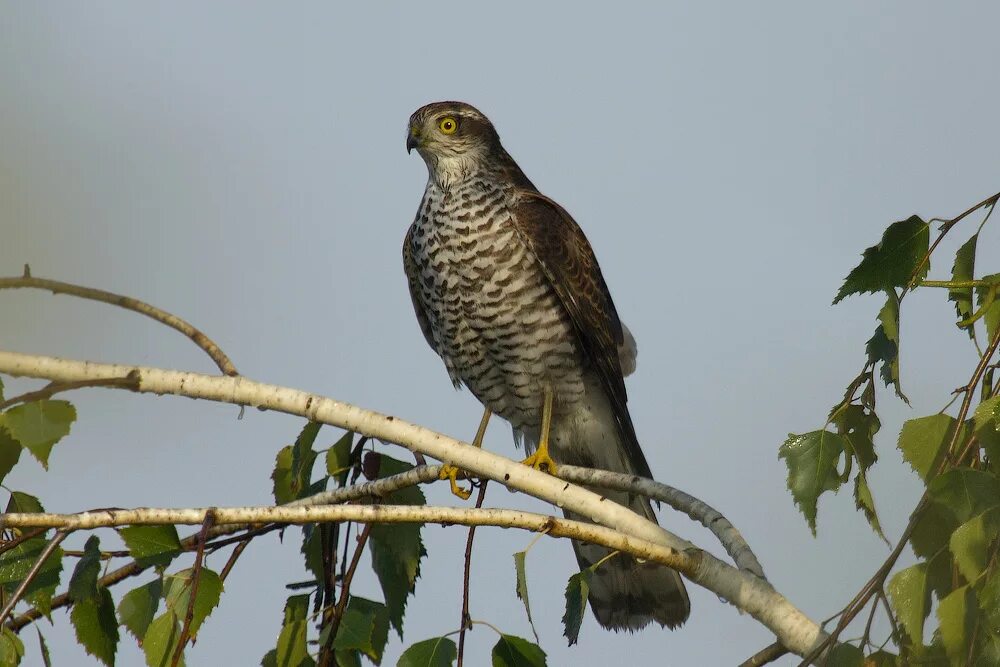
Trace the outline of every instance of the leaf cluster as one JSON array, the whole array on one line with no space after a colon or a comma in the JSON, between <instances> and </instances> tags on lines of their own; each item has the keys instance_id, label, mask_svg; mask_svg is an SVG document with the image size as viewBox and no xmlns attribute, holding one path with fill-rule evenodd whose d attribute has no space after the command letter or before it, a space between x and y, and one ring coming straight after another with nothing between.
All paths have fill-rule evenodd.
<instances>
[{"instance_id":1,"label":"leaf cluster","mask_svg":"<svg viewBox=\"0 0 1000 667\"><path fill-rule=\"evenodd\" d=\"M1000 537L1000 397L994 382L1000 325L999 275L975 276L978 236L999 196L994 196L958 217L944 222L933 245L930 241L930 224L917 216L889 225L878 244L865 250L861 261L847 276L833 303L853 294L882 292L886 298L873 336L867 341L864 368L849 384L841 401L833 406L822 429L790 435L778 450L788 468L788 488L815 535L819 497L848 483L853 475L855 504L877 534L885 540L866 473L877 460L875 442L882 425L876 410L877 379L907 403L900 381L900 306L908 291L946 287L959 319L957 325L976 345L980 358L969 384L957 392L963 398L955 416L948 413L954 399L938 413L911 419L902 424L896 444L902 456L927 488L898 546L864 591L842 611L837 633L870 601L873 616L880 599L890 616L898 656L879 647L867 656L865 664L1000 664L1000 575L997 568ZM979 228L956 252L950 280L927 280L933 252L944 235L969 214L984 207L988 211ZM870 620L860 646L839 644L843 664L860 664L869 645ZM905 544L912 549L919 562L886 578ZM928 634L924 626L936 597L937 627ZM977 339L977 324L989 342L984 352ZM979 406L970 414L976 396Z\"/></svg>"}]
</instances>

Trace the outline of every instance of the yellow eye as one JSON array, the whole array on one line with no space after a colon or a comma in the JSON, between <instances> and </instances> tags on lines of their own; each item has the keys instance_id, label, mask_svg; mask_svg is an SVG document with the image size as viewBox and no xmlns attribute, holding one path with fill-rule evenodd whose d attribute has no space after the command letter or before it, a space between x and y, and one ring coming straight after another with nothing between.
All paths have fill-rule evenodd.
<instances>
[{"instance_id":1,"label":"yellow eye","mask_svg":"<svg viewBox=\"0 0 1000 667\"><path fill-rule=\"evenodd\" d=\"M439 128L442 133L448 135L453 134L457 129L457 121L452 117L443 117L438 124Z\"/></svg>"}]
</instances>

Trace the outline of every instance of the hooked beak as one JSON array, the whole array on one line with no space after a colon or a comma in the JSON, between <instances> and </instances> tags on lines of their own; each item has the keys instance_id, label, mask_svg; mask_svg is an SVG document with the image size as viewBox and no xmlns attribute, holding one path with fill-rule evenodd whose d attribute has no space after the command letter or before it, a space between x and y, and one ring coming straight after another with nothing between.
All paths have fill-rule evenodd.
<instances>
[{"instance_id":1,"label":"hooked beak","mask_svg":"<svg viewBox=\"0 0 1000 667\"><path fill-rule=\"evenodd\" d=\"M411 125L407 134L406 145L408 155L414 148L419 148L420 142L419 129L416 127Z\"/></svg>"}]
</instances>

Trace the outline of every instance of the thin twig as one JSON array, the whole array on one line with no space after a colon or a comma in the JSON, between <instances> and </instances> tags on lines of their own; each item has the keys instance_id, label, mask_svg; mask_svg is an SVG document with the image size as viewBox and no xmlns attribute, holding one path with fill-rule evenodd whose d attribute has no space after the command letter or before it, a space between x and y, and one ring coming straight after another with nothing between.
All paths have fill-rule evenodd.
<instances>
[{"instance_id":1,"label":"thin twig","mask_svg":"<svg viewBox=\"0 0 1000 667\"><path fill-rule=\"evenodd\" d=\"M171 667L176 667L182 658L184 650L190 638L190 631L193 620L196 600L204 557L205 544L208 532L214 522L214 514L210 511L206 513L199 537L198 548L193 567L190 582L190 588L188 604L179 640L171 661Z\"/></svg>"},{"instance_id":2,"label":"thin twig","mask_svg":"<svg viewBox=\"0 0 1000 667\"><path fill-rule=\"evenodd\" d=\"M869 645L870 641L870 635L875 615L879 605L878 595L871 603L871 609L866 623L865 628L860 645L863 649Z\"/></svg>"},{"instance_id":3,"label":"thin twig","mask_svg":"<svg viewBox=\"0 0 1000 667\"><path fill-rule=\"evenodd\" d=\"M476 527L470 526L468 534L464 558L463 596L457 658L457 666L462 667L464 658L464 651L466 631L471 628L471 619L469 613L470 579L472 550ZM483 480L480 484L480 488L475 506L477 509L482 507L485 497L488 480Z\"/></svg>"},{"instance_id":4,"label":"thin twig","mask_svg":"<svg viewBox=\"0 0 1000 667\"><path fill-rule=\"evenodd\" d=\"M40 571L45 562L59 545L68 535L70 531L59 530L48 543L35 562L25 577L20 583L5 606L0 613L0 625L2 625Z\"/></svg>"},{"instance_id":5,"label":"thin twig","mask_svg":"<svg viewBox=\"0 0 1000 667\"><path fill-rule=\"evenodd\" d=\"M102 551L98 553L98 558L101 560L109 560L115 558L122 558L131 556L130 551L124 550L122 551ZM81 558L88 554L80 550L74 550L64 549L62 554L66 557L70 557Z\"/></svg>"},{"instance_id":6,"label":"thin twig","mask_svg":"<svg viewBox=\"0 0 1000 667\"><path fill-rule=\"evenodd\" d=\"M939 234L919 263L913 272L910 280L907 285L903 289L900 295L900 301L914 285L917 276L929 261L931 256L941 242L947 234L957 223L978 210L989 205L990 209L987 215L992 213L993 208L1000 199L1000 193L997 193L976 204L954 218L948 220L930 219L928 223L937 221L943 223Z\"/></svg>"},{"instance_id":7,"label":"thin twig","mask_svg":"<svg viewBox=\"0 0 1000 667\"><path fill-rule=\"evenodd\" d=\"M53 382L38 390L22 394L0 402L0 411L14 405L47 399L56 394L81 388L100 387L119 388L135 390L139 387L138 374L131 374L121 378L99 379L60 383Z\"/></svg>"},{"instance_id":8,"label":"thin twig","mask_svg":"<svg viewBox=\"0 0 1000 667\"><path fill-rule=\"evenodd\" d=\"M240 556L250 543L252 538L247 538L237 543L237 544L219 575L222 582L224 582Z\"/></svg>"},{"instance_id":9,"label":"thin twig","mask_svg":"<svg viewBox=\"0 0 1000 667\"><path fill-rule=\"evenodd\" d=\"M973 445L974 440L970 440L965 449L955 458L955 450L963 424L969 412L973 395L987 368L992 357L1000 345L1000 328L999 326L982 357L970 381L964 388L964 396L956 422L955 429L947 451L946 462L952 462L957 466L967 455L969 450Z\"/></svg>"},{"instance_id":10,"label":"thin twig","mask_svg":"<svg viewBox=\"0 0 1000 667\"><path fill-rule=\"evenodd\" d=\"M787 654L788 650L779 642L775 642L761 650L740 664L740 667L760 667L776 660Z\"/></svg>"},{"instance_id":11,"label":"thin twig","mask_svg":"<svg viewBox=\"0 0 1000 667\"><path fill-rule=\"evenodd\" d=\"M34 288L50 291L54 294L64 294L106 303L139 313L176 330L185 335L209 355L224 375L235 376L239 374L229 358L216 343L195 327L183 319L137 299L101 290L48 279L32 277L29 266L25 265L23 277L0 278L0 289Z\"/></svg>"},{"instance_id":12,"label":"thin twig","mask_svg":"<svg viewBox=\"0 0 1000 667\"><path fill-rule=\"evenodd\" d=\"M321 652L319 667L327 667L332 664L333 654L332 646L343 618L348 603L350 587L371 530L371 524L367 524L357 538L357 545L350 564L342 579L340 596L329 627L326 644Z\"/></svg>"}]
</instances>

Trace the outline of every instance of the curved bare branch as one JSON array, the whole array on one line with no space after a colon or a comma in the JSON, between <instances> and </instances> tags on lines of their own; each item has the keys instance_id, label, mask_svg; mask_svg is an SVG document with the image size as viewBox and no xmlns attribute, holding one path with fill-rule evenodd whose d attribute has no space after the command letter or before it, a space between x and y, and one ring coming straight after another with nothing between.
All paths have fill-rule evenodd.
<instances>
[{"instance_id":1,"label":"curved bare branch","mask_svg":"<svg viewBox=\"0 0 1000 667\"><path fill-rule=\"evenodd\" d=\"M239 373L229 358L214 341L185 320L152 305L134 298L116 294L107 291L31 276L29 267L25 265L24 276L18 277L0 278L0 289L32 288L50 291L54 294L64 294L106 303L139 313L178 331L190 339L210 356L223 374L234 377Z\"/></svg>"},{"instance_id":2,"label":"curved bare branch","mask_svg":"<svg viewBox=\"0 0 1000 667\"><path fill-rule=\"evenodd\" d=\"M628 492L664 502L709 529L719 540L738 568L765 579L763 568L743 536L721 513L702 501L680 490L650 479L622 473L565 465L558 467L556 474L559 478L579 484Z\"/></svg>"}]
</instances>

